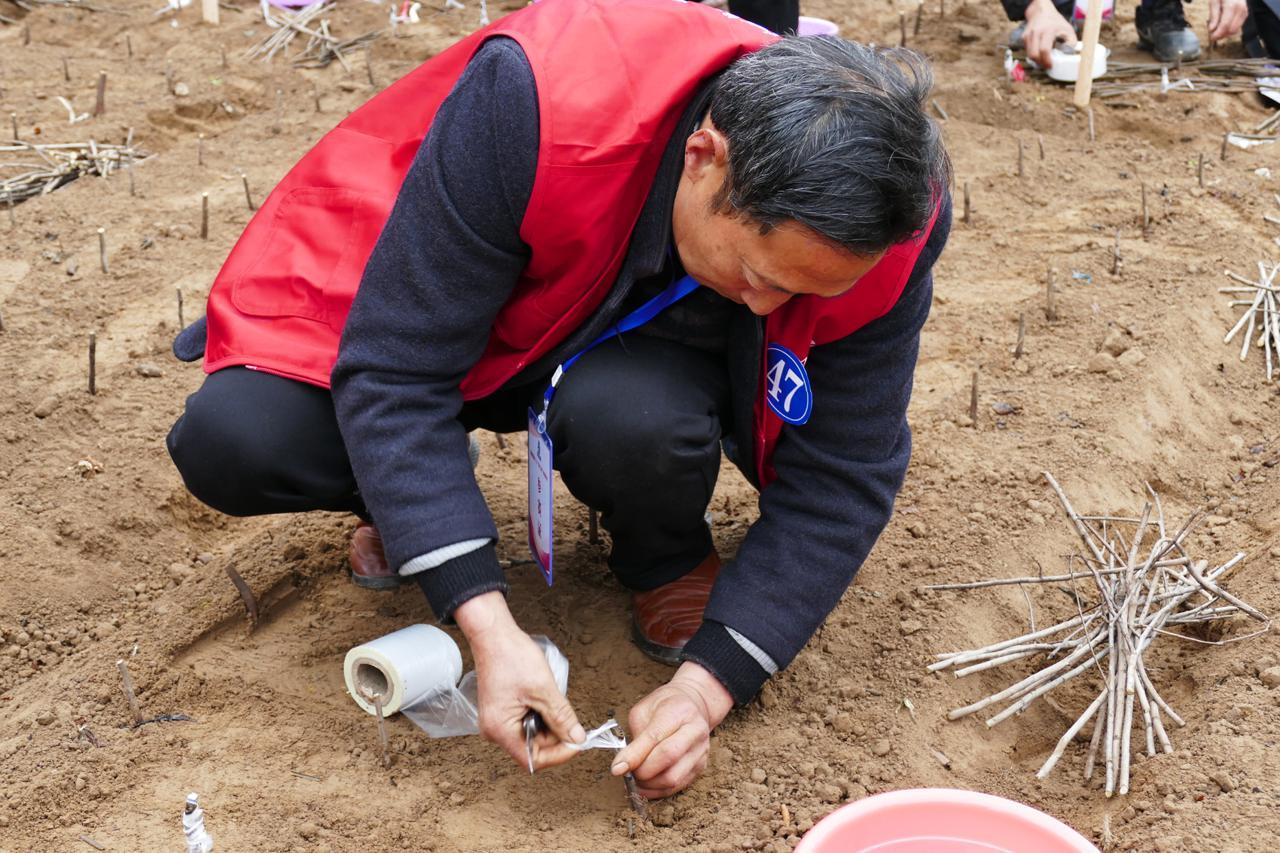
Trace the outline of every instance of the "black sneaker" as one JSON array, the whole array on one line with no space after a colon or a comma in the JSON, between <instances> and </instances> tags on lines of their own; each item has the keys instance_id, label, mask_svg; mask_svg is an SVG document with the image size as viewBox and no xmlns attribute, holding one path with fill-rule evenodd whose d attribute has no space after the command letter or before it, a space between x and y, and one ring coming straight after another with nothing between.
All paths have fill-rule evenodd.
<instances>
[{"instance_id":1,"label":"black sneaker","mask_svg":"<svg viewBox=\"0 0 1280 853\"><path fill-rule=\"evenodd\" d=\"M1198 59L1201 51L1199 40L1188 24L1184 15L1181 0L1157 0L1149 6L1138 6L1135 22L1141 48L1150 50L1159 61L1171 63Z\"/></svg>"}]
</instances>

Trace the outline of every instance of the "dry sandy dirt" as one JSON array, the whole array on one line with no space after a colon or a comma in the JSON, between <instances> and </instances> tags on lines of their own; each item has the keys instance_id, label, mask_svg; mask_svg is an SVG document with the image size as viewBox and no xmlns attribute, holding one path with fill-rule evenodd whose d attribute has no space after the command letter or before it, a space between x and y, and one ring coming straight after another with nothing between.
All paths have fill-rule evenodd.
<instances>
[{"instance_id":1,"label":"dry sandy dirt","mask_svg":"<svg viewBox=\"0 0 1280 853\"><path fill-rule=\"evenodd\" d=\"M111 851L179 850L182 797L199 790L219 850L783 850L840 803L891 789L944 785L987 791L1037 805L1116 850L1274 850L1280 830L1280 698L1257 675L1280 658L1280 635L1212 647L1170 640L1150 654L1157 683L1186 718L1173 754L1136 760L1132 795L1108 800L1082 777L1083 747L1076 744L1044 783L1033 774L1087 698L1081 684L988 731L979 718L948 723L945 712L1009 684L1010 672L957 680L923 671L933 652L985 644L1023 632L1028 609L1016 589L931 593L923 585L1060 568L1076 544L1039 472L1054 471L1084 512L1134 513L1149 481L1177 517L1209 503L1214 517L1194 545L1209 560L1249 553L1229 586L1268 612L1280 612L1276 395L1255 353L1244 364L1220 339L1235 315L1218 292L1225 267L1247 273L1272 247L1277 180L1254 170L1280 165L1267 147L1217 156L1224 131L1251 127L1267 114L1247 95L1131 96L1096 105L1096 143L1063 87L1003 82L997 48L1008 27L995 3L928 9L915 45L934 58L951 157L972 194L971 222L958 223L936 274L936 303L925 332L913 406L916 452L892 522L838 609L793 665L715 733L711 768L690 790L656 809L656 826L635 826L601 752L533 778L478 738L431 741L401 718L391 721L395 765L380 767L375 727L344 694L340 662L350 646L431 616L416 589L381 595L352 587L343 571L352 518L321 515L235 520L207 510L186 494L161 441L203 374L169 355L180 287L191 319L248 216L239 174L263 194L314 140L372 93L363 55L316 72L242 58L266 30L250 3L224 7L217 29L129 0L98 12L45 6L29 14L0 0L0 64L0 114L16 113L23 138L121 141L129 129L152 156L136 168L136 198L123 175L82 180L16 208L16 227L0 222L0 851L87 851L82 834ZM585 723L626 708L667 676L627 642L626 598L586 535L585 511L563 499L559 582L548 590L528 564L512 566L512 605L523 626L555 637L572 662L570 695ZM523 450L484 434L479 476L503 532L503 559L523 561ZM476 5L436 14L373 46L374 81L383 86L477 25ZM805 11L837 20L850 38L897 43L898 9L872 0L811 0ZM753 491L727 468L712 508L721 553L732 553L756 513ZM194 718L131 729L114 663L127 658L145 712ZM385 7L346 1L331 16L333 30L350 37L385 24ZM70 126L56 95L88 109L99 68L109 73L105 116ZM223 567L233 564L258 594L264 617L253 633ZM86 339L98 333L98 394L86 393ZM1109 40L1135 59L1131 8ZM1045 317L1046 268L1057 267L1057 321ZM1053 590L1035 593L1040 619L1068 606ZM982 372L978 423L967 418L973 369ZM111 273L99 272L95 229L106 227ZM200 193L211 196L211 235L198 239ZM1139 215L1140 184L1147 186L1152 224L1144 240ZM1011 356L1019 314L1027 316L1025 356ZM1112 276L1111 241L1119 230L1124 272ZM1026 143L1026 175L1017 177L1016 140ZM1117 361L1095 356L1110 334ZM1204 189L1196 180L1197 154L1206 153Z\"/></svg>"}]
</instances>

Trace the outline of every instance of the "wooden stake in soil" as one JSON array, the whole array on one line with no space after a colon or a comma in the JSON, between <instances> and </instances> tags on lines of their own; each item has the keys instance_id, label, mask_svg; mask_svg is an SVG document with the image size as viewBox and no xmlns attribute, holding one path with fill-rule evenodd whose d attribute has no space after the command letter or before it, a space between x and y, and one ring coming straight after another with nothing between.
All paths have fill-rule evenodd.
<instances>
[{"instance_id":1,"label":"wooden stake in soil","mask_svg":"<svg viewBox=\"0 0 1280 853\"><path fill-rule=\"evenodd\" d=\"M31 41L30 26L24 23L22 33L23 42L22 42L23 46L29 46Z\"/></svg>"},{"instance_id":2,"label":"wooden stake in soil","mask_svg":"<svg viewBox=\"0 0 1280 853\"><path fill-rule=\"evenodd\" d=\"M2 312L0 312L0 333L4 333L5 329Z\"/></svg>"},{"instance_id":3,"label":"wooden stake in soil","mask_svg":"<svg viewBox=\"0 0 1280 853\"><path fill-rule=\"evenodd\" d=\"M905 47L907 44L907 28L905 12L899 12L900 36L900 46Z\"/></svg>"},{"instance_id":4,"label":"wooden stake in soil","mask_svg":"<svg viewBox=\"0 0 1280 853\"><path fill-rule=\"evenodd\" d=\"M252 212L256 210L256 206L253 202L247 177L243 172L241 175L245 198L248 209Z\"/></svg>"},{"instance_id":5,"label":"wooden stake in soil","mask_svg":"<svg viewBox=\"0 0 1280 853\"><path fill-rule=\"evenodd\" d=\"M105 113L105 92L107 80L107 72L104 70L100 70L97 85L95 106L92 115L97 118Z\"/></svg>"},{"instance_id":6,"label":"wooden stake in soil","mask_svg":"<svg viewBox=\"0 0 1280 853\"><path fill-rule=\"evenodd\" d=\"M1021 312L1019 316L1017 337L1015 346L1013 349L1013 357L1015 361L1023 355L1026 327L1026 317L1025 312Z\"/></svg>"},{"instance_id":7,"label":"wooden stake in soil","mask_svg":"<svg viewBox=\"0 0 1280 853\"><path fill-rule=\"evenodd\" d=\"M1042 163L1045 159L1045 148L1042 134L1038 134L1037 138L1039 153L1039 158Z\"/></svg>"},{"instance_id":8,"label":"wooden stake in soil","mask_svg":"<svg viewBox=\"0 0 1280 853\"><path fill-rule=\"evenodd\" d=\"M117 666L122 682L122 689L130 709L135 725L143 723L143 716L140 710L127 664L124 660L120 658L117 662Z\"/></svg>"},{"instance_id":9,"label":"wooden stake in soil","mask_svg":"<svg viewBox=\"0 0 1280 853\"><path fill-rule=\"evenodd\" d=\"M18 125L16 113L10 113L11 120L12 134L14 141L18 141L19 139Z\"/></svg>"},{"instance_id":10,"label":"wooden stake in soil","mask_svg":"<svg viewBox=\"0 0 1280 853\"><path fill-rule=\"evenodd\" d=\"M1078 109L1084 109L1089 106L1093 80L1092 70L1099 36L1102 13L1102 0L1089 0L1086 13L1079 64L1080 72L1075 85L1073 102Z\"/></svg>"},{"instance_id":11,"label":"wooden stake in soil","mask_svg":"<svg viewBox=\"0 0 1280 853\"><path fill-rule=\"evenodd\" d=\"M931 104L942 120L945 121L949 120L949 115L937 99L932 99Z\"/></svg>"},{"instance_id":12,"label":"wooden stake in soil","mask_svg":"<svg viewBox=\"0 0 1280 853\"><path fill-rule=\"evenodd\" d=\"M220 19L218 4L218 0L201 0L201 12L203 22L212 25L219 25Z\"/></svg>"},{"instance_id":13,"label":"wooden stake in soil","mask_svg":"<svg viewBox=\"0 0 1280 853\"><path fill-rule=\"evenodd\" d=\"M1058 314L1056 310L1055 297L1055 270L1051 267L1047 270L1045 314L1048 321L1053 322L1058 319Z\"/></svg>"},{"instance_id":14,"label":"wooden stake in soil","mask_svg":"<svg viewBox=\"0 0 1280 853\"><path fill-rule=\"evenodd\" d=\"M1150 222L1147 203L1147 189L1145 183L1141 184L1141 221L1143 238L1146 239L1149 235Z\"/></svg>"},{"instance_id":15,"label":"wooden stake in soil","mask_svg":"<svg viewBox=\"0 0 1280 853\"><path fill-rule=\"evenodd\" d=\"M64 81L69 83L71 80L69 72L69 67L67 58L63 56L62 61L62 67L64 74Z\"/></svg>"},{"instance_id":16,"label":"wooden stake in soil","mask_svg":"<svg viewBox=\"0 0 1280 853\"><path fill-rule=\"evenodd\" d=\"M179 330L184 329L186 325L184 319L184 313L183 294L181 288L176 288L178 320L178 326Z\"/></svg>"},{"instance_id":17,"label":"wooden stake in soil","mask_svg":"<svg viewBox=\"0 0 1280 853\"><path fill-rule=\"evenodd\" d=\"M89 371L88 388L90 395L96 395L96 333L91 332L89 336L88 353L88 367Z\"/></svg>"},{"instance_id":18,"label":"wooden stake in soil","mask_svg":"<svg viewBox=\"0 0 1280 853\"><path fill-rule=\"evenodd\" d=\"M969 411L969 415L972 425L976 430L978 423L979 377L979 371L975 369L972 375L971 393Z\"/></svg>"},{"instance_id":19,"label":"wooden stake in soil","mask_svg":"<svg viewBox=\"0 0 1280 853\"><path fill-rule=\"evenodd\" d=\"M197 166L204 166L204 133L197 134Z\"/></svg>"},{"instance_id":20,"label":"wooden stake in soil","mask_svg":"<svg viewBox=\"0 0 1280 853\"><path fill-rule=\"evenodd\" d=\"M125 166L128 177L129 185L129 190L130 196L136 196L136 187L133 166L133 159L131 155L127 161Z\"/></svg>"},{"instance_id":21,"label":"wooden stake in soil","mask_svg":"<svg viewBox=\"0 0 1280 853\"><path fill-rule=\"evenodd\" d=\"M1198 185L1200 188L1204 188L1204 157L1203 152L1198 154L1197 171L1197 175Z\"/></svg>"},{"instance_id":22,"label":"wooden stake in soil","mask_svg":"<svg viewBox=\"0 0 1280 853\"><path fill-rule=\"evenodd\" d=\"M1220 151L1220 161L1224 161L1227 159L1227 155L1229 144L1230 132L1224 134Z\"/></svg>"},{"instance_id":23,"label":"wooden stake in soil","mask_svg":"<svg viewBox=\"0 0 1280 853\"><path fill-rule=\"evenodd\" d=\"M1122 261L1120 247L1120 230L1116 229L1113 251L1113 263L1111 273L1113 276L1120 277L1122 269Z\"/></svg>"},{"instance_id":24,"label":"wooden stake in soil","mask_svg":"<svg viewBox=\"0 0 1280 853\"><path fill-rule=\"evenodd\" d=\"M913 36L918 37L920 33L922 21L922 15L924 3L920 1L917 5L913 29Z\"/></svg>"},{"instance_id":25,"label":"wooden stake in soil","mask_svg":"<svg viewBox=\"0 0 1280 853\"><path fill-rule=\"evenodd\" d=\"M1090 142L1096 141L1094 114L1094 112L1091 106L1087 111L1088 133Z\"/></svg>"},{"instance_id":26,"label":"wooden stake in soil","mask_svg":"<svg viewBox=\"0 0 1280 853\"><path fill-rule=\"evenodd\" d=\"M971 220L971 203L969 183L965 181L963 188L963 209L962 220L965 224L969 224Z\"/></svg>"},{"instance_id":27,"label":"wooden stake in soil","mask_svg":"<svg viewBox=\"0 0 1280 853\"><path fill-rule=\"evenodd\" d=\"M1023 142L1019 137L1017 144L1017 174L1019 178L1024 177L1024 146Z\"/></svg>"},{"instance_id":28,"label":"wooden stake in soil","mask_svg":"<svg viewBox=\"0 0 1280 853\"><path fill-rule=\"evenodd\" d=\"M16 216L12 194L10 193L7 200L8 214L11 228L16 228L17 226Z\"/></svg>"},{"instance_id":29,"label":"wooden stake in soil","mask_svg":"<svg viewBox=\"0 0 1280 853\"><path fill-rule=\"evenodd\" d=\"M314 106L316 114L322 112L320 96L320 92L317 86L313 91L314 97Z\"/></svg>"},{"instance_id":30,"label":"wooden stake in soil","mask_svg":"<svg viewBox=\"0 0 1280 853\"><path fill-rule=\"evenodd\" d=\"M366 62L366 67L369 84L374 90L378 88L375 78L372 61L372 53L370 45L366 45L364 50Z\"/></svg>"},{"instance_id":31,"label":"wooden stake in soil","mask_svg":"<svg viewBox=\"0 0 1280 853\"><path fill-rule=\"evenodd\" d=\"M221 60L221 64L223 69L229 69L229 65L227 57L226 48L224 47L220 47Z\"/></svg>"},{"instance_id":32,"label":"wooden stake in soil","mask_svg":"<svg viewBox=\"0 0 1280 853\"><path fill-rule=\"evenodd\" d=\"M105 229L100 226L97 231L99 245L100 263L101 271L105 274L109 274L105 236Z\"/></svg>"},{"instance_id":33,"label":"wooden stake in soil","mask_svg":"<svg viewBox=\"0 0 1280 853\"><path fill-rule=\"evenodd\" d=\"M201 204L202 209L201 216L201 228L200 235L202 240L208 240L209 210L208 192L202 193Z\"/></svg>"},{"instance_id":34,"label":"wooden stake in soil","mask_svg":"<svg viewBox=\"0 0 1280 853\"><path fill-rule=\"evenodd\" d=\"M131 38L131 35L126 33L126 39L127 59L132 60L134 55Z\"/></svg>"}]
</instances>

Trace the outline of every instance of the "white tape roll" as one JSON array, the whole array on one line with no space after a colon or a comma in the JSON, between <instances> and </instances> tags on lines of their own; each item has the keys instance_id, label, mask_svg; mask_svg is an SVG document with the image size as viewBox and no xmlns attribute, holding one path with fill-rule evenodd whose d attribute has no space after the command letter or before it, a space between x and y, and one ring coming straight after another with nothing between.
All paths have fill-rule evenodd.
<instances>
[{"instance_id":1,"label":"white tape roll","mask_svg":"<svg viewBox=\"0 0 1280 853\"><path fill-rule=\"evenodd\" d=\"M370 714L377 714L370 697L380 693L383 698L383 714L389 716L437 691L450 689L456 686L462 674L462 659L457 645L447 633L436 627L423 624L414 624L352 649L347 653L344 663L344 674L347 691L358 705Z\"/></svg>"}]
</instances>

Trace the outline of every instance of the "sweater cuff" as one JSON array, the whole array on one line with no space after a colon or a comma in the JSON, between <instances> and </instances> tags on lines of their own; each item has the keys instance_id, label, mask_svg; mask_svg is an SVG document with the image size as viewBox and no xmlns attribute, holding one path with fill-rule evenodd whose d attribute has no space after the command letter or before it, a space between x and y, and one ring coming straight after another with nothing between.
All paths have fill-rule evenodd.
<instances>
[{"instance_id":1,"label":"sweater cuff","mask_svg":"<svg viewBox=\"0 0 1280 853\"><path fill-rule=\"evenodd\" d=\"M770 675L729 633L723 624L705 620L698 631L687 643L681 653L681 660L688 660L703 666L724 685L731 695L736 707L744 706L755 697Z\"/></svg>"},{"instance_id":2,"label":"sweater cuff","mask_svg":"<svg viewBox=\"0 0 1280 853\"><path fill-rule=\"evenodd\" d=\"M491 542L476 550L460 555L429 570L420 572L412 576L419 584L438 619L447 624L452 623L452 613L459 606L477 595L496 590L506 595L509 587L497 558L495 545Z\"/></svg>"}]
</instances>

